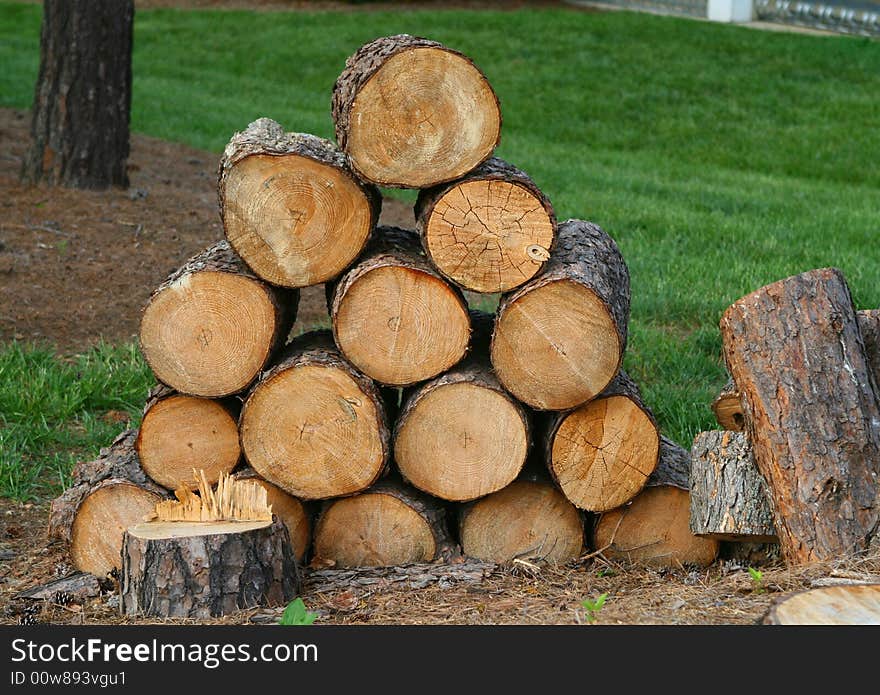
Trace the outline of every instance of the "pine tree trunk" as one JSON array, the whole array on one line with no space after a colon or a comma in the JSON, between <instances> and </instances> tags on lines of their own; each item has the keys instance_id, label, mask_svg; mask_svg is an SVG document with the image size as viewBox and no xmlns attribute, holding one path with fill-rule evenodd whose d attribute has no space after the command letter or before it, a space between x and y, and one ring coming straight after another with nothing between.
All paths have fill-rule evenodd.
<instances>
[{"instance_id":1,"label":"pine tree trunk","mask_svg":"<svg viewBox=\"0 0 880 695\"><path fill-rule=\"evenodd\" d=\"M880 410L850 293L842 273L836 269L820 269L794 276L759 289L734 303L722 316L721 327L725 359L730 372L741 393L747 428L758 468L769 485L775 511L774 521L785 559L790 565L834 559L867 549L880 524Z\"/></svg>"},{"instance_id":2,"label":"pine tree trunk","mask_svg":"<svg viewBox=\"0 0 880 695\"><path fill-rule=\"evenodd\" d=\"M510 291L528 281L542 270L555 245L556 219L551 203L527 174L501 159L493 157L457 181L421 191L414 209L423 246L429 259L446 278L463 288L478 292L495 293Z\"/></svg>"},{"instance_id":3,"label":"pine tree trunk","mask_svg":"<svg viewBox=\"0 0 880 695\"><path fill-rule=\"evenodd\" d=\"M501 116L498 100L486 78L469 58L436 42L407 35L397 35L377 39L363 46L346 61L346 67L334 85L332 107L337 142L346 153L352 166L362 178L382 186L424 188L460 177L489 157L500 140Z\"/></svg>"},{"instance_id":4,"label":"pine tree trunk","mask_svg":"<svg viewBox=\"0 0 880 695\"><path fill-rule=\"evenodd\" d=\"M235 134L225 149L221 162L218 188L221 214L226 236L233 248L256 274L272 284L288 287L302 287L322 283L338 276L362 251L378 219L381 208L381 196L374 186L362 183L348 168L344 155L329 141L307 134L285 132L279 124L267 117L252 122L245 131Z\"/></svg>"},{"instance_id":5,"label":"pine tree trunk","mask_svg":"<svg viewBox=\"0 0 880 695\"><path fill-rule=\"evenodd\" d=\"M40 47L41 58L33 105L31 129L32 143L23 163L22 178L28 182L91 189L128 185L126 163L129 153L129 125L132 75L131 70L134 6L133 0L44 0Z\"/></svg>"},{"instance_id":6,"label":"pine tree trunk","mask_svg":"<svg viewBox=\"0 0 880 695\"><path fill-rule=\"evenodd\" d=\"M556 247L543 273L502 298L498 308L491 350L492 364L501 382L517 398L538 410L563 410L576 407L594 398L608 386L620 368L626 344L630 302L629 271L615 242L595 224L578 220L569 220L559 225Z\"/></svg>"}]
</instances>

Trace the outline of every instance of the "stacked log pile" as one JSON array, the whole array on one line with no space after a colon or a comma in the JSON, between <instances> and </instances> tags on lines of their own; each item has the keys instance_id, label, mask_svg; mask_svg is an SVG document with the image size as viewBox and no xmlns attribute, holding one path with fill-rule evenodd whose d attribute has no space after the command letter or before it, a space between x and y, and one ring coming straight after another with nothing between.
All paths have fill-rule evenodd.
<instances>
[{"instance_id":1,"label":"stacked log pile","mask_svg":"<svg viewBox=\"0 0 880 695\"><path fill-rule=\"evenodd\" d=\"M705 437L691 454L664 437L635 380L621 369L627 344L630 300L629 271L616 242L596 224L574 218L558 224L552 204L528 173L492 155L502 133L500 103L483 73L462 54L429 40L397 35L375 40L351 56L333 89L332 107L337 143L293 132L264 117L232 137L219 165L218 197L226 238L193 257L154 292L143 312L140 346L160 385L148 397L142 424L74 473L75 485L53 504L51 533L70 542L75 565L102 577L122 564L123 533L172 493L215 484L231 472L260 484L299 561L326 569L431 562L460 552L479 560L573 560L595 550L608 558L673 566L713 563L721 540L780 541L787 558L810 559L859 548L876 529L880 420L865 328L860 328L841 275L827 270L770 287L734 304L724 318L725 355L733 379L725 411L743 433ZM414 230L379 226L380 186L418 188ZM330 330L305 333L294 326L299 287L325 286ZM493 316L470 310L464 291L502 294ZM289 567L287 559L262 558L265 567ZM175 603L154 599L173 615ZM769 494L752 494L766 480Z\"/></svg>"}]
</instances>

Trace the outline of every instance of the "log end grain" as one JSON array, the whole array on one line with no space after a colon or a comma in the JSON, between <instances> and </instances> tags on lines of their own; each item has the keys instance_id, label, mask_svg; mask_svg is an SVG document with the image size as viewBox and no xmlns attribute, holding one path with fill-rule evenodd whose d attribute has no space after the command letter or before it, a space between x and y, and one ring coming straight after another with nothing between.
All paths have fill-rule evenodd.
<instances>
[{"instance_id":1,"label":"log end grain","mask_svg":"<svg viewBox=\"0 0 880 695\"><path fill-rule=\"evenodd\" d=\"M880 585L876 584L866 585L847 585L824 587L791 594L778 599L763 618L763 623L770 625L880 625Z\"/></svg>"}]
</instances>

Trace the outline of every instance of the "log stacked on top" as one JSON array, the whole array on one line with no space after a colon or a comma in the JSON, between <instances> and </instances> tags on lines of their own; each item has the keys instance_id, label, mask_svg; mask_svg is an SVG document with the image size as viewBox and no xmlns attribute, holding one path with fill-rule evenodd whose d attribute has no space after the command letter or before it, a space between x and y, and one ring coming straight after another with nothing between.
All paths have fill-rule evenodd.
<instances>
[{"instance_id":1,"label":"log stacked on top","mask_svg":"<svg viewBox=\"0 0 880 695\"><path fill-rule=\"evenodd\" d=\"M250 466L240 475L264 484L275 515L284 521L301 561L311 544L309 501L320 502L312 543L315 563L339 566L424 562L446 556L455 540L472 556L495 561L529 557L564 561L584 553L584 512L600 514L593 544L618 557L670 564L712 562L718 542L694 537L687 526L689 456L663 437L634 380L621 370L627 339L630 302L629 270L615 241L594 223L574 219L558 224L552 205L528 173L492 155L500 137L500 105L486 78L468 58L433 41L398 35L373 41L351 57L334 88L332 109L338 145L261 118L233 136L221 159L218 194L226 239L195 256L158 288L144 310L139 339L145 356L161 385L150 397L140 432L127 434L76 478L76 487L53 506L55 533L72 535L74 557L88 557L97 542L113 545L100 562L77 562L83 568L103 575L118 554L122 531L158 499L193 488L196 468L204 487L242 465ZM379 185L420 188L414 230L378 227ZM296 312L298 287L325 284L331 330L289 337ZM462 290L503 294L494 316L470 311ZM126 487L111 500L94 498L110 479ZM538 476L525 465L529 458L546 469Z\"/></svg>"}]
</instances>

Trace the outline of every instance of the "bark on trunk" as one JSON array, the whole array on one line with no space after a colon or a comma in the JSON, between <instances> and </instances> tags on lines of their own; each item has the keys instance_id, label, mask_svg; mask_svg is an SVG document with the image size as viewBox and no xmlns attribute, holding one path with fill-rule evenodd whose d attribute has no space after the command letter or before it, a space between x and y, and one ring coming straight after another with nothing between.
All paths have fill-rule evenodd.
<instances>
[{"instance_id":1,"label":"bark on trunk","mask_svg":"<svg viewBox=\"0 0 880 695\"><path fill-rule=\"evenodd\" d=\"M432 378L453 366L465 355L470 337L470 326L466 301L460 291L447 283L427 261L414 231L379 226L359 261L335 283L327 285L328 306L331 314L334 338L345 357L366 374L381 383L391 386L406 386Z\"/></svg>"},{"instance_id":2,"label":"bark on trunk","mask_svg":"<svg viewBox=\"0 0 880 695\"><path fill-rule=\"evenodd\" d=\"M866 354L874 380L875 393L880 400L880 309L866 310L857 312L857 318L861 334L864 342Z\"/></svg>"},{"instance_id":3,"label":"bark on trunk","mask_svg":"<svg viewBox=\"0 0 880 695\"><path fill-rule=\"evenodd\" d=\"M314 539L315 565L330 564L337 567L378 566L389 566L432 561L450 550L451 544L446 524L446 511L437 501L403 485L399 481L389 480L376 485L366 492L353 497L327 502L317 522Z\"/></svg>"},{"instance_id":4,"label":"bark on trunk","mask_svg":"<svg viewBox=\"0 0 880 695\"><path fill-rule=\"evenodd\" d=\"M606 388L619 370L626 345L630 302L629 272L621 254L611 237L594 224L578 220L569 220L559 226L556 247L543 273L513 292L502 297L498 308L491 350L492 363L501 382L519 399L539 410L562 410L578 406L594 398Z\"/></svg>"},{"instance_id":5,"label":"bark on trunk","mask_svg":"<svg viewBox=\"0 0 880 695\"><path fill-rule=\"evenodd\" d=\"M880 407L871 384L868 364L849 290L839 269L821 269L794 276L765 287L737 301L723 313L721 324L725 360L732 376L741 392L746 422L758 467L769 486L775 510L775 525L786 562L794 564L833 559L867 549L880 523L878 488L880 469Z\"/></svg>"},{"instance_id":6,"label":"bark on trunk","mask_svg":"<svg viewBox=\"0 0 880 695\"><path fill-rule=\"evenodd\" d=\"M346 66L334 85L332 103L336 140L348 156L352 166L362 178L383 186L423 188L458 178L489 157L500 140L501 118L499 101L485 77L469 58L434 41L407 35L381 37L364 45L346 61Z\"/></svg>"},{"instance_id":7,"label":"bark on trunk","mask_svg":"<svg viewBox=\"0 0 880 695\"><path fill-rule=\"evenodd\" d=\"M743 431L745 427L742 405L740 399L740 395L732 379L730 378L712 404L712 409L716 417L716 420L723 429L729 431Z\"/></svg>"},{"instance_id":8,"label":"bark on trunk","mask_svg":"<svg viewBox=\"0 0 880 695\"><path fill-rule=\"evenodd\" d=\"M348 569L311 569L307 571L304 581L305 588L311 593L347 592L359 589L374 591L392 587L411 590L422 589L435 584L443 590L461 584L480 584L495 573L499 567L494 563L466 560L455 564L439 564L417 563L402 566L382 567L363 567Z\"/></svg>"},{"instance_id":9,"label":"bark on trunk","mask_svg":"<svg viewBox=\"0 0 880 695\"><path fill-rule=\"evenodd\" d=\"M446 278L465 289L488 293L507 292L525 283L541 271L555 246L556 219L552 204L525 172L494 156L457 181L421 191L415 206L415 215L423 247L429 259Z\"/></svg>"},{"instance_id":10,"label":"bark on trunk","mask_svg":"<svg viewBox=\"0 0 880 695\"><path fill-rule=\"evenodd\" d=\"M254 275L234 252L225 240L215 244L191 258L153 293L144 310L140 327L140 344L146 360L158 379L183 394L212 398L219 398L239 393L247 388L286 340L296 316L299 294L297 290L284 290L267 284Z\"/></svg>"},{"instance_id":11,"label":"bark on trunk","mask_svg":"<svg viewBox=\"0 0 880 695\"><path fill-rule=\"evenodd\" d=\"M366 489L386 472L390 451L390 434L381 395L374 383L344 360L334 345L329 331L317 331L302 335L291 343L276 364L264 373L248 395L243 407L240 420L241 445L246 459L259 475L294 496L306 500L323 499L353 494Z\"/></svg>"},{"instance_id":12,"label":"bark on trunk","mask_svg":"<svg viewBox=\"0 0 880 695\"><path fill-rule=\"evenodd\" d=\"M131 527L125 534L122 552L121 593L120 606L122 614L132 616L203 618L223 616L239 610L262 606L280 606L294 598L300 587L299 569L284 524L276 516L272 522L216 522L197 524L182 522L150 522Z\"/></svg>"},{"instance_id":13,"label":"bark on trunk","mask_svg":"<svg viewBox=\"0 0 880 695\"><path fill-rule=\"evenodd\" d=\"M250 124L246 130L235 134L225 149L221 160L218 188L220 210L226 236L233 248L256 274L270 283L287 287L302 287L322 283L338 276L361 252L378 220L381 208L381 196L374 186L361 182L347 166L344 154L331 142L309 134L286 133L278 123L268 118L262 118Z\"/></svg>"},{"instance_id":14,"label":"bark on trunk","mask_svg":"<svg viewBox=\"0 0 880 695\"><path fill-rule=\"evenodd\" d=\"M698 535L714 537L720 540L773 543L777 541L766 485L755 464L751 446L746 433L726 431L701 432L695 437L691 451L692 463L690 480L691 530Z\"/></svg>"},{"instance_id":15,"label":"bark on trunk","mask_svg":"<svg viewBox=\"0 0 880 695\"><path fill-rule=\"evenodd\" d=\"M579 508L596 512L606 511L623 505L638 494L658 465L660 446L659 428L649 409L643 404L638 387L622 370L599 397L573 410L551 415L543 437L543 454L548 470L567 498Z\"/></svg>"},{"instance_id":16,"label":"bark on trunk","mask_svg":"<svg viewBox=\"0 0 880 695\"><path fill-rule=\"evenodd\" d=\"M402 407L396 422L394 438L395 460L403 477L413 486L434 496L453 501L467 501L500 490L515 479L525 463L529 452L531 427L527 411L504 390L492 371L487 349L493 319L487 314L472 311L470 315L473 328L471 346L468 357L444 374L405 393Z\"/></svg>"},{"instance_id":17,"label":"bark on trunk","mask_svg":"<svg viewBox=\"0 0 880 695\"><path fill-rule=\"evenodd\" d=\"M32 143L23 161L22 178L28 182L92 189L129 185L126 164L129 153L129 121L131 98L131 65L134 7L134 0L44 0L40 45L40 65L33 103L31 129Z\"/></svg>"},{"instance_id":18,"label":"bark on trunk","mask_svg":"<svg viewBox=\"0 0 880 695\"><path fill-rule=\"evenodd\" d=\"M689 452L665 436L661 435L660 440L660 448L658 465L647 481L646 487L668 486L687 491L691 488L689 480L691 465L691 456Z\"/></svg>"}]
</instances>

